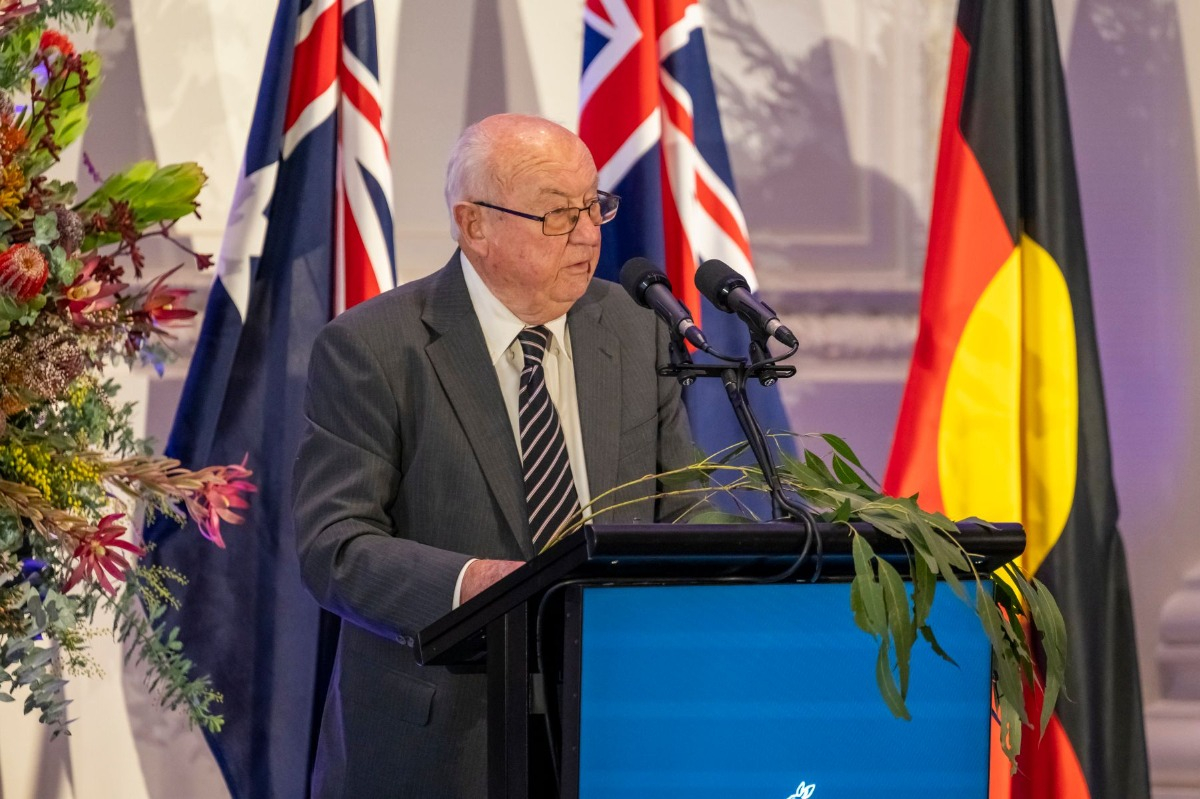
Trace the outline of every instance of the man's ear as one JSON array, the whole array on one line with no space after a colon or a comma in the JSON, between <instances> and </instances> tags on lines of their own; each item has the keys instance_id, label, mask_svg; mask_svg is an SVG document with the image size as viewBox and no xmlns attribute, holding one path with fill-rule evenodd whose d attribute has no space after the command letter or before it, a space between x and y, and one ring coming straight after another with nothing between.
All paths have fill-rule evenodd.
<instances>
[{"instance_id":1,"label":"man's ear","mask_svg":"<svg viewBox=\"0 0 1200 799\"><path fill-rule=\"evenodd\" d=\"M488 241L480 207L468 202L460 202L455 204L453 211L456 223L460 232L460 241L465 244L473 251L486 256Z\"/></svg>"}]
</instances>

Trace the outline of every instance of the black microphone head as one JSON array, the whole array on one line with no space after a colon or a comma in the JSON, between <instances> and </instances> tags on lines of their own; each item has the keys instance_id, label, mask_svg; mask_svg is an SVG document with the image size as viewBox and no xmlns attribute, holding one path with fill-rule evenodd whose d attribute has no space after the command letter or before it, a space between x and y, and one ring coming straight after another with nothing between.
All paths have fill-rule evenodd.
<instances>
[{"instance_id":1,"label":"black microphone head","mask_svg":"<svg viewBox=\"0 0 1200 799\"><path fill-rule=\"evenodd\" d=\"M715 259L711 259L703 262L698 269L695 276L695 284L698 290L718 309L728 313L733 312L728 303L728 293L737 287L749 289L748 284L740 274L722 261Z\"/></svg>"},{"instance_id":2,"label":"black microphone head","mask_svg":"<svg viewBox=\"0 0 1200 799\"><path fill-rule=\"evenodd\" d=\"M670 283L666 275L652 262L648 259L643 257L635 257L626 261L620 271L620 283L634 300L643 307L649 308L650 306L645 297L646 290L653 284L663 284L670 290Z\"/></svg>"}]
</instances>

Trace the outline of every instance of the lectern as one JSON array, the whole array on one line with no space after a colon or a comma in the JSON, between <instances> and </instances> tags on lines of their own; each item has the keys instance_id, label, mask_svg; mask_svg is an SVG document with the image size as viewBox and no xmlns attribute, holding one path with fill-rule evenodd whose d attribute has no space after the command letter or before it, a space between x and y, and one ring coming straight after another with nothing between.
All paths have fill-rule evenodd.
<instances>
[{"instance_id":1,"label":"lectern","mask_svg":"<svg viewBox=\"0 0 1200 799\"><path fill-rule=\"evenodd\" d=\"M974 614L947 589L938 591L930 622L955 664L939 659L920 641L914 649L908 705L913 721L894 719L876 689L876 643L855 626L849 603L853 540L845 525L816 525L815 556L793 569L808 533L799 523L772 522L746 525L594 525L558 544L418 634L417 658L426 665L488 672L488 796L494 799L537 797L736 797L986 797L990 714L990 646ZM1024 534L1019 525L960 525L959 539L981 574L989 574L1024 550ZM908 556L901 543L865 525L855 525L879 555L907 574Z\"/></svg>"}]
</instances>

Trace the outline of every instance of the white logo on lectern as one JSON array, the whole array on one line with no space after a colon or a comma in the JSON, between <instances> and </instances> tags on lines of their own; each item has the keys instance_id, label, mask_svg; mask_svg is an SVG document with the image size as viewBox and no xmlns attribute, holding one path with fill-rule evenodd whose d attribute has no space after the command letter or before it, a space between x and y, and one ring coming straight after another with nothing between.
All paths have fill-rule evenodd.
<instances>
[{"instance_id":1,"label":"white logo on lectern","mask_svg":"<svg viewBox=\"0 0 1200 799\"><path fill-rule=\"evenodd\" d=\"M785 799L809 799L814 795L816 788L815 784L810 785L805 782L801 782L793 793Z\"/></svg>"}]
</instances>

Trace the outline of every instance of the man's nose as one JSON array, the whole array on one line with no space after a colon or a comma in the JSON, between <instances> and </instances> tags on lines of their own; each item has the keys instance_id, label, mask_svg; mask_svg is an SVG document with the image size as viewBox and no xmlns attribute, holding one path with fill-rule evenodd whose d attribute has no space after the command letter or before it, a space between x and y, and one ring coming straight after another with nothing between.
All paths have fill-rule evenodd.
<instances>
[{"instance_id":1,"label":"man's nose","mask_svg":"<svg viewBox=\"0 0 1200 799\"><path fill-rule=\"evenodd\" d=\"M600 226L592 221L590 214L586 213L582 213L570 237L572 243L585 244L591 246L599 244L601 237Z\"/></svg>"}]
</instances>

